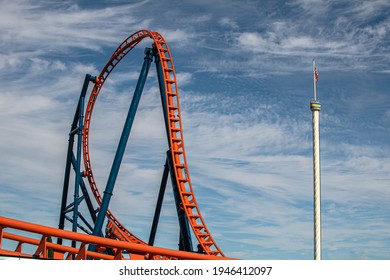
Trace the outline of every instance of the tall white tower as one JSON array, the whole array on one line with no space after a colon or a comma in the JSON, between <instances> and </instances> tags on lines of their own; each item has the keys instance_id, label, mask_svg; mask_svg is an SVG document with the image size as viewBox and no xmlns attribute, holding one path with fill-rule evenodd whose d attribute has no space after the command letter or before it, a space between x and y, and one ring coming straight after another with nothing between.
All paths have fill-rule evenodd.
<instances>
[{"instance_id":1,"label":"tall white tower","mask_svg":"<svg viewBox=\"0 0 390 280\"><path fill-rule=\"evenodd\" d=\"M322 245L321 222L321 178L320 155L320 114L321 104L317 99L316 86L318 79L318 73L315 66L315 62L313 59L313 67L314 89L314 99L311 101L310 106L312 113L313 140L313 177L314 199L314 260L321 260L322 256Z\"/></svg>"}]
</instances>

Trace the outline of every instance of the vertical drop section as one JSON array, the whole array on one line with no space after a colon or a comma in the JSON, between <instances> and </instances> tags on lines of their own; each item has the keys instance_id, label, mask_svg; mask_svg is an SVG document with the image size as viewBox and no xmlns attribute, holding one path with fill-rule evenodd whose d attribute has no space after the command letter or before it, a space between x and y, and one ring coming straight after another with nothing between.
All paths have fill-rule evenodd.
<instances>
[{"instance_id":1,"label":"vertical drop section","mask_svg":"<svg viewBox=\"0 0 390 280\"><path fill-rule=\"evenodd\" d=\"M85 170L84 174L88 179L91 190L97 202L101 207L103 201L93 176L90 154L89 143L89 137L92 114L94 106L101 89L109 75L118 63L141 41L145 38L151 38L154 42L154 46L158 53L159 61L164 82L160 84L160 89L163 89L165 95L164 114L170 151L173 165L170 172L174 172L183 210L203 252L208 255L223 256L224 255L212 237L205 223L198 206L192 186L187 163L185 150L178 88L173 60L168 46L165 40L159 33L147 30L142 30L133 34L123 41L113 54L99 75L90 96L86 109L84 125L83 149ZM108 219L108 230L119 239L142 244L147 244L137 237L121 224L107 207L105 215Z\"/></svg>"}]
</instances>

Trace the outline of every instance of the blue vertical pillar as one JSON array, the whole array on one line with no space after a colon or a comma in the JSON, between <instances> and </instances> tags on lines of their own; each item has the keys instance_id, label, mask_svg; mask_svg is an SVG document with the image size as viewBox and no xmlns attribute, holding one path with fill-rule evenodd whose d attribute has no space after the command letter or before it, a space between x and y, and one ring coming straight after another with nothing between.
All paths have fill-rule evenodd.
<instances>
[{"instance_id":1,"label":"blue vertical pillar","mask_svg":"<svg viewBox=\"0 0 390 280\"><path fill-rule=\"evenodd\" d=\"M59 225L59 229L64 229L65 219L65 215L69 186L69 182L72 163L74 140L75 135L78 134L77 151L77 159L75 160L76 164L73 164L76 174L75 180L74 201L75 209L74 207L72 230L75 231L77 230L78 204L78 195L79 191L78 187L81 182L80 168L81 154L81 145L83 125L84 109L84 102L89 83L91 82L95 82L96 78L90 75L91 74L86 74L76 110L69 135L67 157L65 168L65 174L64 179L62 199L60 213ZM58 244L62 244L62 239L59 238L57 241Z\"/></svg>"},{"instance_id":2,"label":"blue vertical pillar","mask_svg":"<svg viewBox=\"0 0 390 280\"><path fill-rule=\"evenodd\" d=\"M168 146L170 142L169 135L169 134L168 113L166 105L167 104L165 88L164 83L164 78L162 68L158 54L157 49L154 49L155 62L159 86L160 93L164 118L165 128L166 126L166 133L168 142Z\"/></svg>"},{"instance_id":3,"label":"blue vertical pillar","mask_svg":"<svg viewBox=\"0 0 390 280\"><path fill-rule=\"evenodd\" d=\"M79 192L81 177L81 170L80 172L81 164L81 156L82 134L83 129L84 111L84 102L85 96L82 96L80 99L79 109L80 111L78 128L77 135L78 139L77 141L76 158L75 175L75 179L74 198L73 213L72 230L73 232L77 232L77 222L79 214L78 206L79 204ZM76 247L76 241L72 241L72 247Z\"/></svg>"},{"instance_id":4,"label":"blue vertical pillar","mask_svg":"<svg viewBox=\"0 0 390 280\"><path fill-rule=\"evenodd\" d=\"M167 161L169 166L173 191L176 207L178 218L179 225L180 229L179 250L193 252L193 247L190 228L189 222L182 205L182 201L180 195L173 164L174 165L171 153L169 150L167 153Z\"/></svg>"},{"instance_id":5,"label":"blue vertical pillar","mask_svg":"<svg viewBox=\"0 0 390 280\"><path fill-rule=\"evenodd\" d=\"M180 231L179 250L188 251L193 251L193 247L190 228L188 219L182 207L182 203L175 173L173 161L171 153L171 146L167 152L167 162L170 172L173 191L179 223ZM157 50L154 50L155 60L158 79L164 117L168 142L168 145L170 145L169 120L168 122L168 112L165 88L164 83L164 77L162 67L159 58Z\"/></svg>"},{"instance_id":6,"label":"blue vertical pillar","mask_svg":"<svg viewBox=\"0 0 390 280\"><path fill-rule=\"evenodd\" d=\"M93 235L98 236L101 232L104 221L111 197L112 197L114 187L119 170L120 166L133 123L140 99L146 80L150 66L151 62L153 58L152 50L150 48L146 48L144 61L134 94L122 132L111 169L106 186L98 215L96 221L94 228Z\"/></svg>"},{"instance_id":7,"label":"blue vertical pillar","mask_svg":"<svg viewBox=\"0 0 390 280\"><path fill-rule=\"evenodd\" d=\"M168 158L165 163L164 168L162 179L160 186L155 212L151 229L148 245L153 246L157 230L157 228L159 221L161 211L163 202L164 195L165 193L168 176L169 173Z\"/></svg>"}]
</instances>

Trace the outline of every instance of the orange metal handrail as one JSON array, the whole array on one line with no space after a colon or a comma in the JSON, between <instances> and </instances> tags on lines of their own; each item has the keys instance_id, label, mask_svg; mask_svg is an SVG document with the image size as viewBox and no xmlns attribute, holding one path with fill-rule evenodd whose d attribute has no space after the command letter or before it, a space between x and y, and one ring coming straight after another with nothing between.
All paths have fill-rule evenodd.
<instances>
[{"instance_id":1,"label":"orange metal handrail","mask_svg":"<svg viewBox=\"0 0 390 280\"><path fill-rule=\"evenodd\" d=\"M50 258L50 252L52 252L51 258L56 259L129 259L123 256L124 251L130 254L130 259L181 259L202 260L222 260L228 258L169 249L122 241L59 229L4 217L0 216L0 255L46 259ZM79 248L75 248L63 245L52 243L47 241L48 236L66 240L79 242ZM41 239L36 239L7 232L6 229L12 229L40 235ZM4 239L12 240L19 242L15 250L3 249ZM36 246L36 251L32 253L22 252L24 243ZM94 244L98 247L97 252L88 251L87 244ZM107 248L111 248L113 255L102 253Z\"/></svg>"}]
</instances>

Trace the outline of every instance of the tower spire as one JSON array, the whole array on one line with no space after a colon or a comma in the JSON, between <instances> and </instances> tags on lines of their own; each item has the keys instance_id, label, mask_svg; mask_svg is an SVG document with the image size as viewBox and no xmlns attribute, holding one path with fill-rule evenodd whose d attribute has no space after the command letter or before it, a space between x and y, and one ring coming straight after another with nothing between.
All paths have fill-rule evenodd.
<instances>
[{"instance_id":1,"label":"tower spire","mask_svg":"<svg viewBox=\"0 0 390 280\"><path fill-rule=\"evenodd\" d=\"M322 245L321 222L321 179L320 156L320 115L321 105L317 98L316 86L318 79L318 73L315 64L315 60L313 60L313 69L314 91L314 99L311 101L310 106L312 113L313 139L313 181L314 203L314 260L321 260L322 256Z\"/></svg>"}]
</instances>

